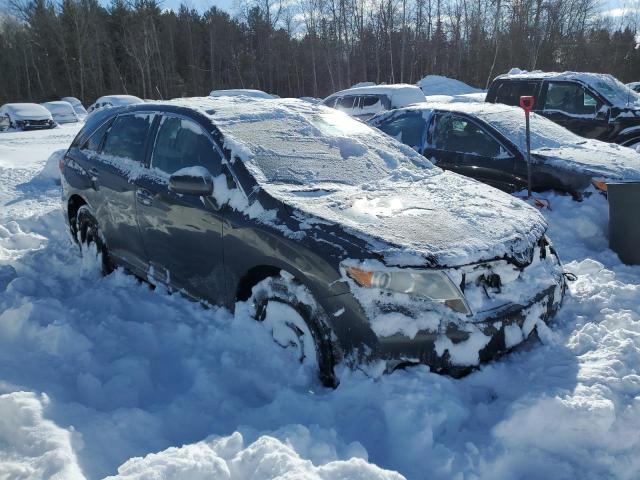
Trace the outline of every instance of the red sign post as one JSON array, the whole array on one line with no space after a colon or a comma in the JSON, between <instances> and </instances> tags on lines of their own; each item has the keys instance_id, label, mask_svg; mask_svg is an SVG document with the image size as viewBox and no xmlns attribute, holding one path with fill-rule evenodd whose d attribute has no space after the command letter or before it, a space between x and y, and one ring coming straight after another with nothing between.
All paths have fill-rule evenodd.
<instances>
[{"instance_id":1,"label":"red sign post","mask_svg":"<svg viewBox=\"0 0 640 480\"><path fill-rule=\"evenodd\" d=\"M526 124L526 136L527 158L527 171L528 193L528 198L531 198L532 192L531 166L530 145L530 121L529 116L535 104L535 98L532 96L520 96L520 107L524 110L525 114Z\"/></svg>"}]
</instances>

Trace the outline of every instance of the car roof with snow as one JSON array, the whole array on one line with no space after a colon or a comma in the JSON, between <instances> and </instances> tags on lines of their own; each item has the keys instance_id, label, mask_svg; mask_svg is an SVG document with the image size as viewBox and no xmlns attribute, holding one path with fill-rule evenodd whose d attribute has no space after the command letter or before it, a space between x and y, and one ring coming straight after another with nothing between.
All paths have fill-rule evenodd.
<instances>
[{"instance_id":1,"label":"car roof with snow","mask_svg":"<svg viewBox=\"0 0 640 480\"><path fill-rule=\"evenodd\" d=\"M221 90L212 90L209 94L209 96L214 97L237 96L246 96L256 98L271 99L278 98L278 97L257 89L225 89Z\"/></svg>"},{"instance_id":2,"label":"car roof with snow","mask_svg":"<svg viewBox=\"0 0 640 480\"><path fill-rule=\"evenodd\" d=\"M143 103L144 101L138 97L131 95L107 95L101 97L97 99L95 103L105 102L109 102L115 105L123 105L135 103Z\"/></svg>"},{"instance_id":3,"label":"car roof with snow","mask_svg":"<svg viewBox=\"0 0 640 480\"><path fill-rule=\"evenodd\" d=\"M389 85L384 85L366 86L351 88L336 92L327 97L328 98L350 95L383 95L387 96L391 99L393 106L400 107L424 101L424 94L420 88L415 85L403 84L393 84Z\"/></svg>"},{"instance_id":4,"label":"car roof with snow","mask_svg":"<svg viewBox=\"0 0 640 480\"><path fill-rule=\"evenodd\" d=\"M53 112L62 113L74 113L74 109L70 102L66 101L52 101L46 102L40 104L49 110Z\"/></svg>"}]
</instances>

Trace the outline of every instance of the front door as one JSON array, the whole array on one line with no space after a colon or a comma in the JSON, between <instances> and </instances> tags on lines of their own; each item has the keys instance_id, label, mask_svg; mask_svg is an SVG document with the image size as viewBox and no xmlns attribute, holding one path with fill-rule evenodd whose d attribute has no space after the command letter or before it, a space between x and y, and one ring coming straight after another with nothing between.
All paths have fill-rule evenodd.
<instances>
[{"instance_id":1,"label":"front door","mask_svg":"<svg viewBox=\"0 0 640 480\"><path fill-rule=\"evenodd\" d=\"M428 128L427 141L424 151L424 155L438 166L478 180L508 192L518 191L526 185L526 180L521 177L516 169L515 156L510 152L489 132L478 123L467 117L447 112L441 112L434 115Z\"/></svg>"},{"instance_id":2,"label":"front door","mask_svg":"<svg viewBox=\"0 0 640 480\"><path fill-rule=\"evenodd\" d=\"M583 137L606 139L610 129L608 107L603 101L589 91L582 85L576 82L566 81L547 81L543 88L543 98L544 102L541 113L554 122Z\"/></svg>"},{"instance_id":3,"label":"front door","mask_svg":"<svg viewBox=\"0 0 640 480\"><path fill-rule=\"evenodd\" d=\"M150 269L148 276L173 288L184 289L192 295L217 303L224 302L226 294L223 271L222 216L211 199L174 193L169 188L169 178L173 173L185 168L199 166L206 167L213 176L219 175L222 167L222 157L218 148L201 126L192 120L178 115L164 114L159 122L147 174L138 178L136 188L136 200L138 219L144 244L148 254Z\"/></svg>"}]
</instances>

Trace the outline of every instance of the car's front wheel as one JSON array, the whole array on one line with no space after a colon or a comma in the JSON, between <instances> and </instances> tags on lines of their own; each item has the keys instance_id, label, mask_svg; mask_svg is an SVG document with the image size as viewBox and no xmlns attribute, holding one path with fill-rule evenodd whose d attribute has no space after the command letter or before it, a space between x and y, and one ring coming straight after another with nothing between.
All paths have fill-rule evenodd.
<instances>
[{"instance_id":1,"label":"car's front wheel","mask_svg":"<svg viewBox=\"0 0 640 480\"><path fill-rule=\"evenodd\" d=\"M283 271L281 275L266 278L253 287L251 296L247 302L254 318L268 328L276 344L289 351L294 360L308 366L314 370L325 387L336 388L339 382L334 372L335 358L330 331L326 324L324 310L317 304L309 290Z\"/></svg>"},{"instance_id":2,"label":"car's front wheel","mask_svg":"<svg viewBox=\"0 0 640 480\"><path fill-rule=\"evenodd\" d=\"M99 258L103 275L108 275L114 270L114 266L112 262L104 239L100 232L98 223L87 205L82 205L78 210L75 222L75 229L81 252L83 256L91 252L99 255Z\"/></svg>"}]
</instances>

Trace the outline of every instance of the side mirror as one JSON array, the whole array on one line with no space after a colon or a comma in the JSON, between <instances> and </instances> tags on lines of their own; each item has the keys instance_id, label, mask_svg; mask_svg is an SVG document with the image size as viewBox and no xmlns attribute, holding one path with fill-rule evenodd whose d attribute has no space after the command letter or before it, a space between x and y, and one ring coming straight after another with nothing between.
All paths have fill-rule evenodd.
<instances>
[{"instance_id":1,"label":"side mirror","mask_svg":"<svg viewBox=\"0 0 640 480\"><path fill-rule=\"evenodd\" d=\"M175 193L198 196L210 196L213 192L213 179L207 168L197 166L184 168L177 171L170 176L169 183L169 189Z\"/></svg>"},{"instance_id":2,"label":"side mirror","mask_svg":"<svg viewBox=\"0 0 640 480\"><path fill-rule=\"evenodd\" d=\"M599 120L605 120L609 118L610 110L611 109L607 106L602 106L595 114L595 118Z\"/></svg>"}]
</instances>

